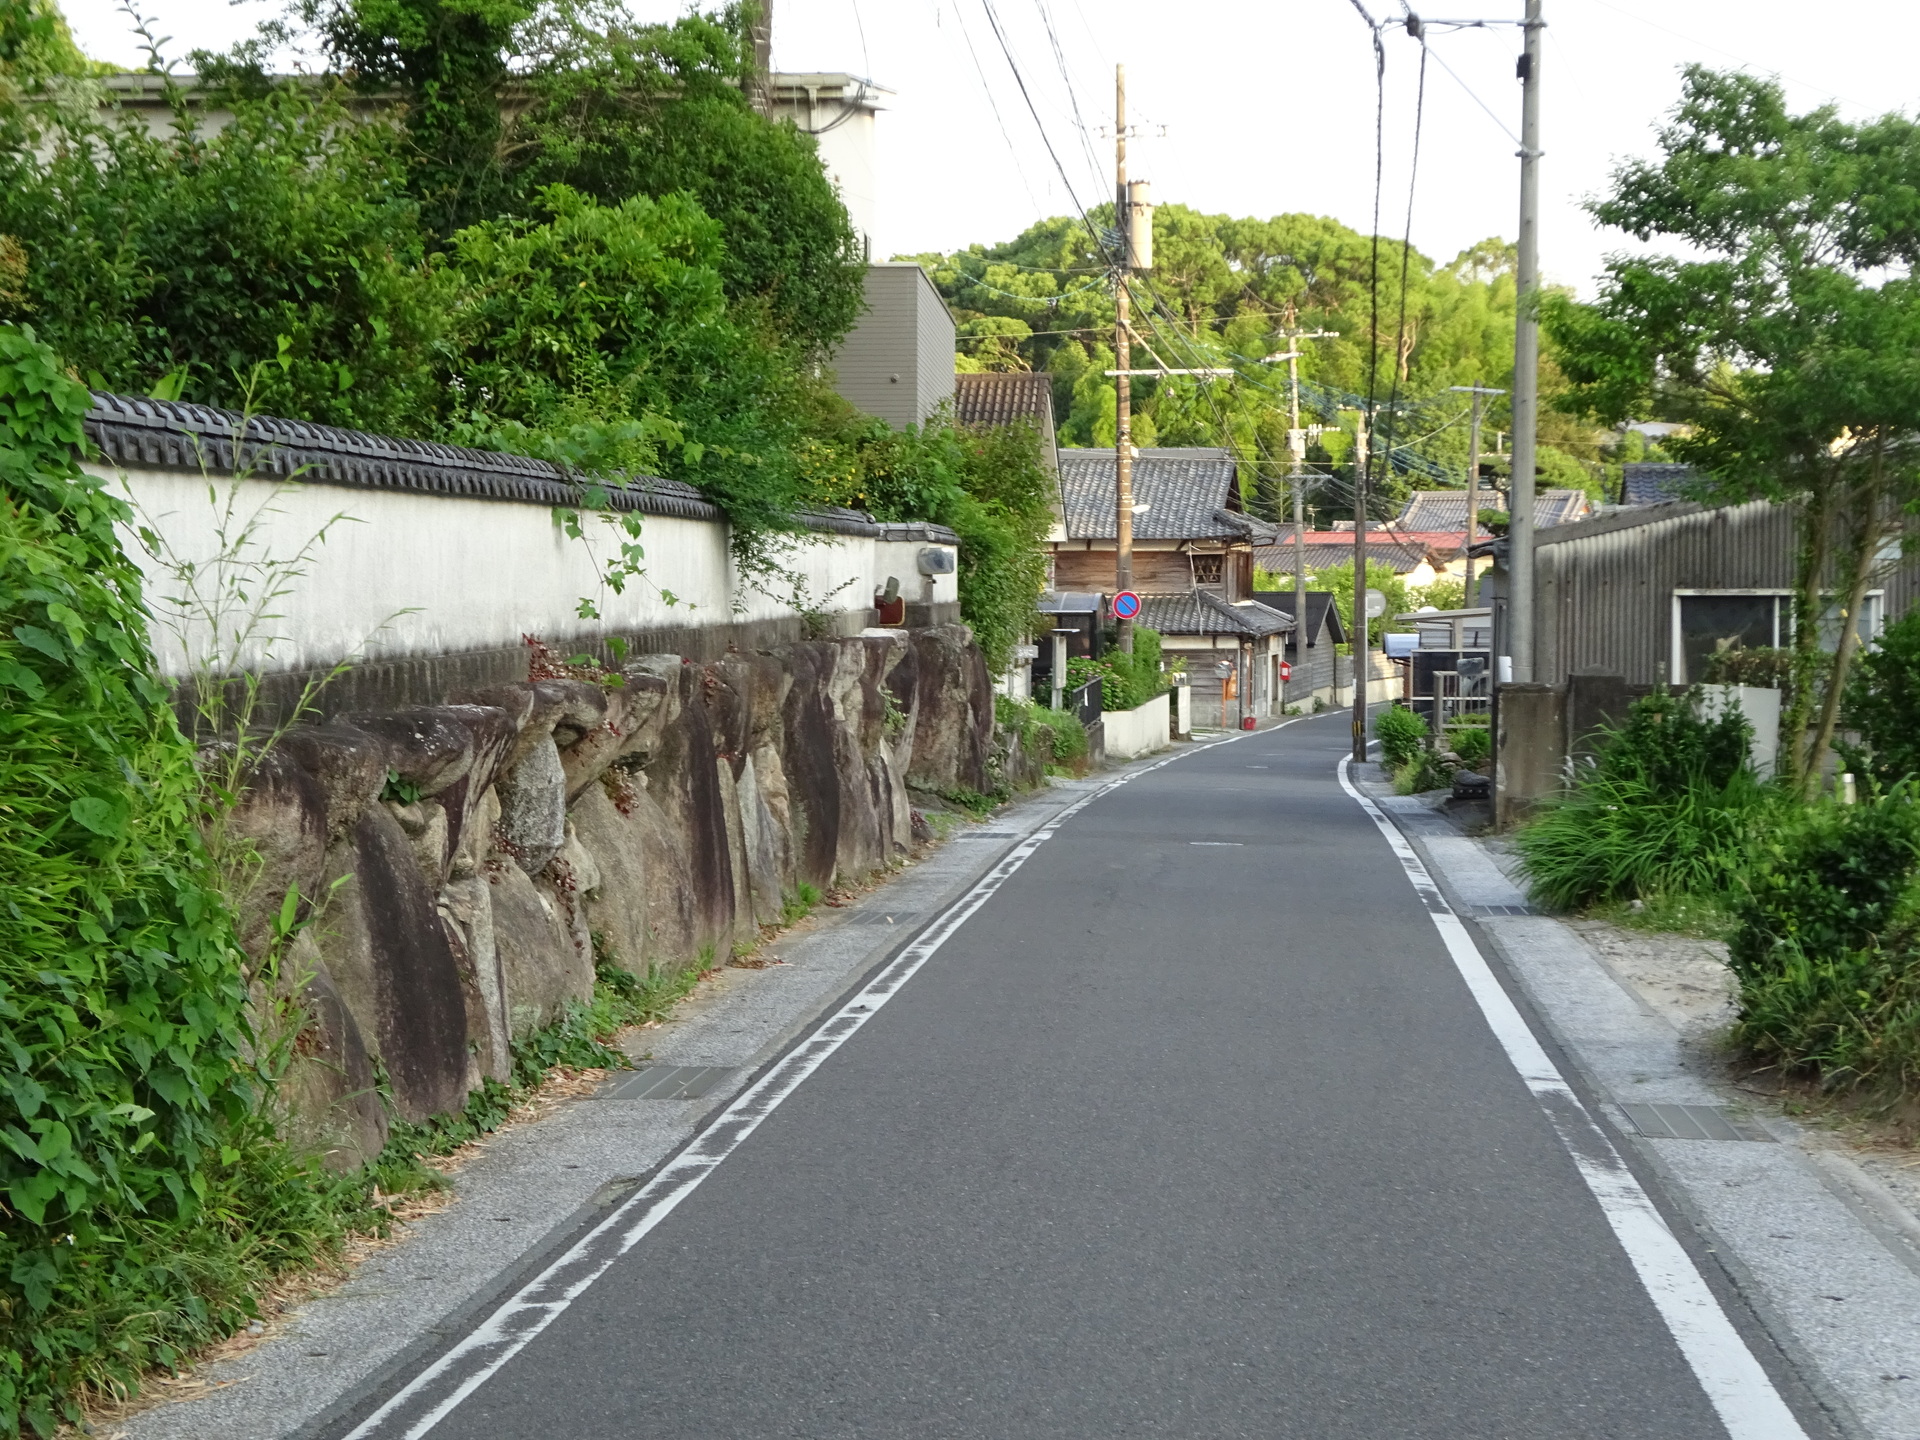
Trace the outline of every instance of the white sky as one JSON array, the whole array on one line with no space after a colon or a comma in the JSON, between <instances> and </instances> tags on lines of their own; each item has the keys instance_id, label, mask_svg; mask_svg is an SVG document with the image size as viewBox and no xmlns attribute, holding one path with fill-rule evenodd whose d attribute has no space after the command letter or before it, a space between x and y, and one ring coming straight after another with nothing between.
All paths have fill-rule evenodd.
<instances>
[{"instance_id":1,"label":"white sky","mask_svg":"<svg viewBox=\"0 0 1920 1440\"><path fill-rule=\"evenodd\" d=\"M1038 217L1072 211L1067 187L1087 207L1110 195L1112 141L1077 129L1073 99L1088 127L1111 126L1114 61L1127 62L1132 121L1155 128L1131 146L1131 175L1152 180L1156 199L1239 216L1312 211L1370 230L1374 192L1374 84L1370 39L1349 0L775 0L777 68L862 72L899 96L880 120L880 254L1006 241ZM1920 9L1878 0L1829 0L1815 11L1783 0L1545 0L1542 263L1547 277L1587 290L1604 254L1623 238L1596 230L1579 201L1603 187L1617 158L1651 151L1654 126L1678 96L1678 66L1694 61L1780 76L1796 109L1834 101L1849 117L1914 109L1920 93L1912 58L1920 44ZM1432 35L1413 233L1416 246L1443 261L1478 238L1515 233L1518 148L1466 89L1518 132L1517 27ZM1397 235L1405 224L1418 45L1397 28L1387 33L1387 176L1381 228ZM173 54L232 43L280 8L278 0L141 0ZM97 58L137 65L141 54L113 0L63 0L80 45ZM1429 0L1434 17L1518 17L1522 0ZM988 21L990 4L1040 115L1036 126ZM628 0L640 18L669 18L687 7L672 0ZM1364 0L1374 15L1401 13L1391 0ZM1042 140L1042 126L1066 172L1064 183ZM1044 18L1050 17L1064 65L1057 60Z\"/></svg>"}]
</instances>

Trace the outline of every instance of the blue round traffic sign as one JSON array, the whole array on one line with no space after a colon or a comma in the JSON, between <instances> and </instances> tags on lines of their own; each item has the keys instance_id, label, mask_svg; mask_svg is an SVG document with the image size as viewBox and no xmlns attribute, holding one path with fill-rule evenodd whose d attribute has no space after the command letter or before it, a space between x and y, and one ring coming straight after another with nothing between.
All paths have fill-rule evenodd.
<instances>
[{"instance_id":1,"label":"blue round traffic sign","mask_svg":"<svg viewBox=\"0 0 1920 1440\"><path fill-rule=\"evenodd\" d=\"M1133 591L1121 591L1114 596L1112 602L1112 612L1116 619L1131 620L1139 616L1142 606L1140 596Z\"/></svg>"}]
</instances>

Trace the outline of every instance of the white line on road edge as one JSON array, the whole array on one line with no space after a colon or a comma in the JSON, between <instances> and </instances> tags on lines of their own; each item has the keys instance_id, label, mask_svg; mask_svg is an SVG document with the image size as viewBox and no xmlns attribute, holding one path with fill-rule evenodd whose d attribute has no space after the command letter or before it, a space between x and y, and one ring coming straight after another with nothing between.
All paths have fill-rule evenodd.
<instances>
[{"instance_id":1,"label":"white line on road edge","mask_svg":"<svg viewBox=\"0 0 1920 1440\"><path fill-rule=\"evenodd\" d=\"M1350 780L1348 758L1337 766L1341 786L1360 804L1386 838L1445 943L1455 965L1509 1059L1547 1115L1732 1440L1808 1440L1803 1429L1608 1136L1551 1061L1404 835Z\"/></svg>"},{"instance_id":2,"label":"white line on road edge","mask_svg":"<svg viewBox=\"0 0 1920 1440\"><path fill-rule=\"evenodd\" d=\"M1069 805L1015 847L848 1002L737 1097L678 1156L583 1237L347 1435L346 1440L391 1436L411 1440L426 1435L545 1329L692 1193L807 1077L859 1030L1023 864L1073 814L1120 786L1186 756L1242 737L1239 732L1222 740L1203 743L1111 781Z\"/></svg>"}]
</instances>

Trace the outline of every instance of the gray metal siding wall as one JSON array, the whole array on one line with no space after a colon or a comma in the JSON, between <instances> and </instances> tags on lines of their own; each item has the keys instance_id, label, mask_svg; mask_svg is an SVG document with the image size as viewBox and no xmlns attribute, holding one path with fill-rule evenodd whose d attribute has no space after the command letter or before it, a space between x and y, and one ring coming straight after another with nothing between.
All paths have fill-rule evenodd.
<instances>
[{"instance_id":1,"label":"gray metal siding wall","mask_svg":"<svg viewBox=\"0 0 1920 1440\"><path fill-rule=\"evenodd\" d=\"M854 406L899 428L919 423L953 395L954 322L936 288L917 264L870 264L865 279L866 311L834 356L837 392Z\"/></svg>"},{"instance_id":2,"label":"gray metal siding wall","mask_svg":"<svg viewBox=\"0 0 1920 1440\"><path fill-rule=\"evenodd\" d=\"M1695 512L1594 534L1539 539L1536 555L1536 680L1557 685L1576 669L1598 669L1624 676L1629 684L1658 684L1671 657L1674 590L1787 590L1793 583L1796 514L1791 507L1760 502ZM1872 587L1885 590L1885 617L1889 622L1907 611L1920 591L1920 565L1909 559Z\"/></svg>"},{"instance_id":3,"label":"gray metal siding wall","mask_svg":"<svg viewBox=\"0 0 1920 1440\"><path fill-rule=\"evenodd\" d=\"M952 401L955 392L954 363L956 344L956 326L951 313L930 278L916 265L912 272L917 281L917 331L918 347L915 361L917 420L923 421L942 405Z\"/></svg>"}]
</instances>

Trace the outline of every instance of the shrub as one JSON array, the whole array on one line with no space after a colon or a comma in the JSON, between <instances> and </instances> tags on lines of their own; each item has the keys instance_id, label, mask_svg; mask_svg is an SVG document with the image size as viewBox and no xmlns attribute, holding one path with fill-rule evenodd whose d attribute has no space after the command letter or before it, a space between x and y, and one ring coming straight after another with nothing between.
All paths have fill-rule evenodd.
<instances>
[{"instance_id":1,"label":"shrub","mask_svg":"<svg viewBox=\"0 0 1920 1440\"><path fill-rule=\"evenodd\" d=\"M1815 1070L1830 1083L1872 1083L1906 1090L1920 1077L1920 930L1915 927L1911 901L1914 876L1920 865L1920 814L1903 788L1858 806L1821 804L1800 811L1767 838L1744 892L1737 900L1729 960L1741 984L1741 1014L1735 1037L1748 1048L1792 1068Z\"/></svg>"},{"instance_id":2,"label":"shrub","mask_svg":"<svg viewBox=\"0 0 1920 1440\"><path fill-rule=\"evenodd\" d=\"M1153 630L1136 626L1134 632L1134 650L1131 655L1116 649L1108 649L1098 662L1081 656L1070 659L1068 665L1068 686L1074 690L1097 678L1101 681L1102 709L1109 712L1133 709L1167 691L1172 683L1161 670L1161 636Z\"/></svg>"},{"instance_id":3,"label":"shrub","mask_svg":"<svg viewBox=\"0 0 1920 1440\"><path fill-rule=\"evenodd\" d=\"M1491 731L1487 725L1462 722L1448 726L1448 742L1454 752L1465 765L1478 771L1484 768L1491 757Z\"/></svg>"},{"instance_id":4,"label":"shrub","mask_svg":"<svg viewBox=\"0 0 1920 1440\"><path fill-rule=\"evenodd\" d=\"M1623 725L1604 734L1595 762L1578 775L1570 792L1517 835L1515 843L1535 899L1558 910L1576 908L1610 900L1723 889L1733 885L1748 857L1757 819L1781 802L1747 767L1749 727L1737 711L1704 721L1695 710L1695 696L1657 693L1634 703Z\"/></svg>"},{"instance_id":5,"label":"shrub","mask_svg":"<svg viewBox=\"0 0 1920 1440\"><path fill-rule=\"evenodd\" d=\"M1396 769L1411 763L1423 749L1428 736L1428 726L1422 718L1410 709L1394 704L1378 715L1374 723L1375 734L1381 744L1383 761L1390 767Z\"/></svg>"},{"instance_id":6,"label":"shrub","mask_svg":"<svg viewBox=\"0 0 1920 1440\"><path fill-rule=\"evenodd\" d=\"M1920 774L1920 611L1915 609L1888 627L1880 638L1877 648L1859 656L1844 695L1842 723L1859 734L1873 778L1884 785L1892 785L1907 776Z\"/></svg>"}]
</instances>

